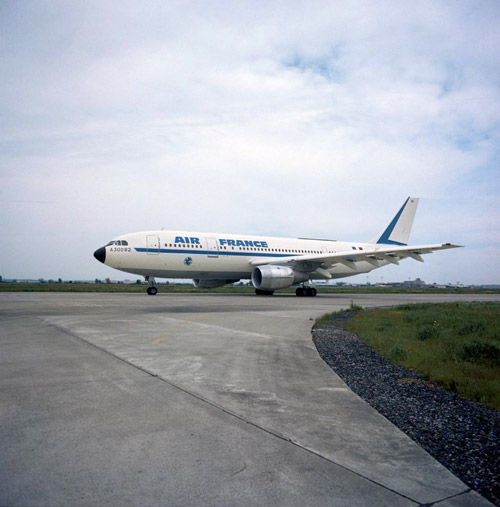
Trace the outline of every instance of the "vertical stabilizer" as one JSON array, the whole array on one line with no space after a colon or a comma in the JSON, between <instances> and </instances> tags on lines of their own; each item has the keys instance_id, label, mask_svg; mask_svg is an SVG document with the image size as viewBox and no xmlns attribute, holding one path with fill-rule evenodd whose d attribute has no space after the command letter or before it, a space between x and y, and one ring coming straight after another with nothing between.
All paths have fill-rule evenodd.
<instances>
[{"instance_id":1,"label":"vertical stabilizer","mask_svg":"<svg viewBox=\"0 0 500 507\"><path fill-rule=\"evenodd\" d=\"M401 245L407 245L419 200L419 198L409 197L381 235L376 239L369 242L371 243Z\"/></svg>"}]
</instances>

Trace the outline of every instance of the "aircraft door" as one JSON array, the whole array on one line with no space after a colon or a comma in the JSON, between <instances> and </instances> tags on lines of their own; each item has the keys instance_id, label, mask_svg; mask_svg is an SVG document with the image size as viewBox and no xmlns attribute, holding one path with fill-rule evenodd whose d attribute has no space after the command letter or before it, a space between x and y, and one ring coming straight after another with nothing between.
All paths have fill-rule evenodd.
<instances>
[{"instance_id":1,"label":"aircraft door","mask_svg":"<svg viewBox=\"0 0 500 507\"><path fill-rule=\"evenodd\" d=\"M147 235L147 254L151 255L155 255L159 254L160 245L159 238L158 236L154 235Z\"/></svg>"},{"instance_id":2,"label":"aircraft door","mask_svg":"<svg viewBox=\"0 0 500 507\"><path fill-rule=\"evenodd\" d=\"M218 244L216 239L212 238L207 238L207 245L208 257L210 257L217 258L219 254Z\"/></svg>"}]
</instances>

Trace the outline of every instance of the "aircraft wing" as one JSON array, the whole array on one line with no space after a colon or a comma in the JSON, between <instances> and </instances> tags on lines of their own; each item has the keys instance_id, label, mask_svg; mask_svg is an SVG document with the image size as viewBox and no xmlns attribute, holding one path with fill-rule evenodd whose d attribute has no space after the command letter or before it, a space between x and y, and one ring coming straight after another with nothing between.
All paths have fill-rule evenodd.
<instances>
[{"instance_id":1,"label":"aircraft wing","mask_svg":"<svg viewBox=\"0 0 500 507\"><path fill-rule=\"evenodd\" d=\"M371 264L375 267L380 267L381 261L385 261L395 264L399 264L399 261L405 258L412 258L423 263L422 255L430 253L439 250L461 247L463 245L456 245L449 243L442 244L411 246L383 245L385 244L364 247L361 249L333 253L312 254L297 256L284 257L277 259L272 257L255 259L249 262L254 266L258 266L270 264L277 265L286 265L303 272L311 272L315 271L327 278L331 278L330 274L327 270L338 264L343 264L357 272L356 262L365 261Z\"/></svg>"}]
</instances>

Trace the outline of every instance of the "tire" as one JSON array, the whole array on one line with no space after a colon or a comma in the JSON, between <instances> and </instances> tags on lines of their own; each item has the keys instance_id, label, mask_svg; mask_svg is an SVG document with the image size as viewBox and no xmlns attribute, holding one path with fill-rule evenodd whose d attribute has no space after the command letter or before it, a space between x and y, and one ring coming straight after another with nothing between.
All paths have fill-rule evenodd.
<instances>
[{"instance_id":1,"label":"tire","mask_svg":"<svg viewBox=\"0 0 500 507\"><path fill-rule=\"evenodd\" d=\"M311 297L315 297L317 294L317 290L315 288L311 288L310 291L310 295Z\"/></svg>"},{"instance_id":2,"label":"tire","mask_svg":"<svg viewBox=\"0 0 500 507\"><path fill-rule=\"evenodd\" d=\"M304 292L304 288L302 287L298 287L296 290L296 296L301 297L303 297L305 295Z\"/></svg>"},{"instance_id":3,"label":"tire","mask_svg":"<svg viewBox=\"0 0 500 507\"><path fill-rule=\"evenodd\" d=\"M148 287L147 290L147 294L149 295L153 295L153 296L157 294L158 290L157 291L156 287Z\"/></svg>"}]
</instances>

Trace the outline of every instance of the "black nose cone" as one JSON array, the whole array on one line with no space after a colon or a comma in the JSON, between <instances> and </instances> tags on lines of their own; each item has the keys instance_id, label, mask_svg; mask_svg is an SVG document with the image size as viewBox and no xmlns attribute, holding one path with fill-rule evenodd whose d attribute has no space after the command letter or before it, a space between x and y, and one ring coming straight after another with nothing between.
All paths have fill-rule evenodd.
<instances>
[{"instance_id":1,"label":"black nose cone","mask_svg":"<svg viewBox=\"0 0 500 507\"><path fill-rule=\"evenodd\" d=\"M99 261L102 263L105 263L106 254L106 250L105 247L101 247L94 252L94 257Z\"/></svg>"}]
</instances>

